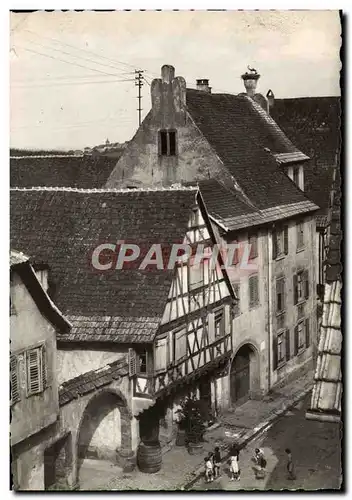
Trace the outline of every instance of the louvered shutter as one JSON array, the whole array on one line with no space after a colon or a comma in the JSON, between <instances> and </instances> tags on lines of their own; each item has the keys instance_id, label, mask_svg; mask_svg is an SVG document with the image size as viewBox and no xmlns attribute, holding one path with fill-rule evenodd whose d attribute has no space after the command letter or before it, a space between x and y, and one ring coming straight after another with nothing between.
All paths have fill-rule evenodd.
<instances>
[{"instance_id":1,"label":"louvered shutter","mask_svg":"<svg viewBox=\"0 0 352 500\"><path fill-rule=\"evenodd\" d=\"M41 351L41 359L42 375L42 379L43 391L47 386L48 388L48 382L47 363L47 354L46 347L47 346L43 345Z\"/></svg>"},{"instance_id":2,"label":"louvered shutter","mask_svg":"<svg viewBox=\"0 0 352 500\"><path fill-rule=\"evenodd\" d=\"M286 224L284 227L284 252L286 256L288 253L288 227Z\"/></svg>"},{"instance_id":3,"label":"louvered shutter","mask_svg":"<svg viewBox=\"0 0 352 500\"><path fill-rule=\"evenodd\" d=\"M290 345L290 330L288 329L286 329L285 335L286 353L286 361L288 361L289 360L291 356Z\"/></svg>"},{"instance_id":4,"label":"louvered shutter","mask_svg":"<svg viewBox=\"0 0 352 500\"><path fill-rule=\"evenodd\" d=\"M285 292L285 280L283 279L281 280L281 284L282 304L282 310L285 310L286 301Z\"/></svg>"},{"instance_id":5,"label":"louvered shutter","mask_svg":"<svg viewBox=\"0 0 352 500\"><path fill-rule=\"evenodd\" d=\"M277 257L277 232L275 228L272 233L272 257L274 261Z\"/></svg>"},{"instance_id":6,"label":"louvered shutter","mask_svg":"<svg viewBox=\"0 0 352 500\"><path fill-rule=\"evenodd\" d=\"M308 299L309 297L309 279L308 270L305 270L303 274L304 283L304 287L305 299Z\"/></svg>"},{"instance_id":7,"label":"louvered shutter","mask_svg":"<svg viewBox=\"0 0 352 500\"><path fill-rule=\"evenodd\" d=\"M293 277L293 284L294 300L294 304L295 306L298 302L298 294L297 279L297 275L296 273Z\"/></svg>"},{"instance_id":8,"label":"louvered shutter","mask_svg":"<svg viewBox=\"0 0 352 500\"><path fill-rule=\"evenodd\" d=\"M298 353L299 336L298 331L298 327L297 325L294 329L294 355L297 355Z\"/></svg>"},{"instance_id":9,"label":"louvered shutter","mask_svg":"<svg viewBox=\"0 0 352 500\"><path fill-rule=\"evenodd\" d=\"M306 347L307 349L310 345L310 333L309 322L309 318L306 318L305 323L305 331L306 343Z\"/></svg>"},{"instance_id":10,"label":"louvered shutter","mask_svg":"<svg viewBox=\"0 0 352 500\"><path fill-rule=\"evenodd\" d=\"M259 303L259 287L258 276L255 276L253 282L254 280L254 303L257 304Z\"/></svg>"},{"instance_id":11,"label":"louvered shutter","mask_svg":"<svg viewBox=\"0 0 352 500\"><path fill-rule=\"evenodd\" d=\"M273 353L272 351L273 357L273 370L276 370L278 365L278 349L277 338L278 337L274 336L273 341Z\"/></svg>"},{"instance_id":12,"label":"louvered shutter","mask_svg":"<svg viewBox=\"0 0 352 500\"><path fill-rule=\"evenodd\" d=\"M15 356L11 356L10 361L10 374L11 394L11 403L13 404L20 400L20 391L19 387L18 370L18 364L17 359Z\"/></svg>"},{"instance_id":13,"label":"louvered shutter","mask_svg":"<svg viewBox=\"0 0 352 500\"><path fill-rule=\"evenodd\" d=\"M41 349L37 348L31 350L27 352L27 389L28 395L36 394L41 392L42 388L41 379L41 368L40 357Z\"/></svg>"},{"instance_id":14,"label":"louvered shutter","mask_svg":"<svg viewBox=\"0 0 352 500\"><path fill-rule=\"evenodd\" d=\"M130 347L128 352L129 366L129 376L132 377L136 375L137 371L137 356L135 350L131 348Z\"/></svg>"}]
</instances>

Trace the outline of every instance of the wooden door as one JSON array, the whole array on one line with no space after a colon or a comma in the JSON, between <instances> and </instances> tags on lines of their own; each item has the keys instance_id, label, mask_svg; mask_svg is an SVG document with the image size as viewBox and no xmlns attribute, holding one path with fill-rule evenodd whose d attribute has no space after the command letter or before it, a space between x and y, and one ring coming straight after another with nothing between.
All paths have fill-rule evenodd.
<instances>
[{"instance_id":1,"label":"wooden door","mask_svg":"<svg viewBox=\"0 0 352 500\"><path fill-rule=\"evenodd\" d=\"M231 395L231 399L232 403L236 403L245 401L249 397L250 387L250 359L249 354L250 352L248 348L241 348L234 360L232 364L231 371L230 379Z\"/></svg>"},{"instance_id":2,"label":"wooden door","mask_svg":"<svg viewBox=\"0 0 352 500\"><path fill-rule=\"evenodd\" d=\"M211 384L210 379L206 378L205 379L200 381L199 385L199 389L200 399L203 402L202 407L205 413L206 418L209 419L211 416Z\"/></svg>"}]
</instances>

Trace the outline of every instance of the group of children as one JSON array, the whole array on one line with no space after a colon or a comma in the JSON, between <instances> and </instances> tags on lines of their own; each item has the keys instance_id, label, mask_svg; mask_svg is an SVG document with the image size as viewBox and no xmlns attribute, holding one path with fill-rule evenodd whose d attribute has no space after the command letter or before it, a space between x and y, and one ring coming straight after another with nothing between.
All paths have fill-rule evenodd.
<instances>
[{"instance_id":1,"label":"group of children","mask_svg":"<svg viewBox=\"0 0 352 500\"><path fill-rule=\"evenodd\" d=\"M215 479L220 476L221 456L219 448L220 447L216 447L214 452L209 453L207 457L204 459L205 463L205 478L206 482L211 482ZM231 452L229 461L231 477L231 480L240 480L239 455L239 451L234 447ZM256 476L258 479L265 476L265 469L267 463L265 459L263 450L256 448L254 456L254 462L256 463L257 469Z\"/></svg>"},{"instance_id":2,"label":"group of children","mask_svg":"<svg viewBox=\"0 0 352 500\"><path fill-rule=\"evenodd\" d=\"M214 452L210 452L207 457L206 456L204 460L205 462L205 478L206 482L210 482L220 476L221 456L219 447L215 447Z\"/></svg>"},{"instance_id":3,"label":"group of children","mask_svg":"<svg viewBox=\"0 0 352 500\"><path fill-rule=\"evenodd\" d=\"M214 452L209 453L207 457L204 459L205 463L205 478L206 482L211 482L220 476L221 456L219 447L216 447ZM253 460L256 466L255 469L256 478L261 479L265 478L267 461L266 460L262 449L256 448L254 454ZM239 451L235 446L231 451L229 462L231 475L231 480L240 480L239 455ZM287 467L288 479L297 479L294 470L291 450L286 447L285 452L287 456Z\"/></svg>"}]
</instances>

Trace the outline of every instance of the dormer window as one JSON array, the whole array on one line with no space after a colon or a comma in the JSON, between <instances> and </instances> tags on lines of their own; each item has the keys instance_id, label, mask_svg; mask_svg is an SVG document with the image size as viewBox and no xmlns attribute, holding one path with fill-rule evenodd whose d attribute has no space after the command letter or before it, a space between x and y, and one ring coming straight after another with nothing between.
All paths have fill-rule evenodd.
<instances>
[{"instance_id":1,"label":"dormer window","mask_svg":"<svg viewBox=\"0 0 352 500\"><path fill-rule=\"evenodd\" d=\"M176 154L176 131L174 130L160 130L159 133L159 155L164 156L175 156Z\"/></svg>"}]
</instances>

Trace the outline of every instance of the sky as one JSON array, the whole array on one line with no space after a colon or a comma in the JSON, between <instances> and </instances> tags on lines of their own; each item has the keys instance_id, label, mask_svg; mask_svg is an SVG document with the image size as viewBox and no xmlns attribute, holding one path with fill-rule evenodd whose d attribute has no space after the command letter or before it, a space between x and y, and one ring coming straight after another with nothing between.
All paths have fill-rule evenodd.
<instances>
[{"instance_id":1,"label":"sky","mask_svg":"<svg viewBox=\"0 0 352 500\"><path fill-rule=\"evenodd\" d=\"M339 84L341 31L338 11L302 11L241 11L209 12L205 11L155 12L126 11L116 12L39 12L10 14L10 146L16 148L41 149L78 149L103 143L107 138L112 142L123 142L132 138L138 126L137 91L135 84L135 69L143 69L145 78L142 93L143 118L150 109L150 82L159 76L162 64L173 64L177 75L185 78L188 86L194 88L197 78L208 78L213 92L239 93L245 91L240 77L250 66L256 68L261 75L257 89L264 94L271 88L276 98L311 96L340 96Z\"/></svg>"}]
</instances>

